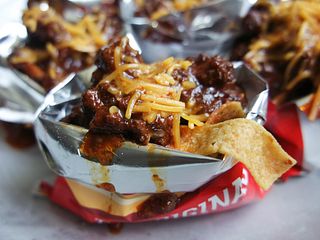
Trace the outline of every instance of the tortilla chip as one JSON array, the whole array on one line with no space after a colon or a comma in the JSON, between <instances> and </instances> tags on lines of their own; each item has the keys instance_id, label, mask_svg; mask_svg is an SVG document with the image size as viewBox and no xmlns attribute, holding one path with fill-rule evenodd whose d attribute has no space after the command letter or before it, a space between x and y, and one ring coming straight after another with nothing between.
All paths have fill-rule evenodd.
<instances>
[{"instance_id":1,"label":"tortilla chip","mask_svg":"<svg viewBox=\"0 0 320 240\"><path fill-rule=\"evenodd\" d=\"M263 189L267 189L285 172L297 162L284 151L273 136L257 123L251 120L243 119L234 119L213 125L206 124L203 126L194 128L193 130L183 131L181 142L181 150L199 154L212 156L218 154L218 153L233 157L235 159L243 163L248 169L256 181Z\"/></svg>"},{"instance_id":2,"label":"tortilla chip","mask_svg":"<svg viewBox=\"0 0 320 240\"><path fill-rule=\"evenodd\" d=\"M224 104L220 107L220 108L212 113L211 114L208 119L206 123L211 124L213 124L221 122L232 119L238 118L242 118L246 115L245 114L242 107L240 102L228 102Z\"/></svg>"}]
</instances>

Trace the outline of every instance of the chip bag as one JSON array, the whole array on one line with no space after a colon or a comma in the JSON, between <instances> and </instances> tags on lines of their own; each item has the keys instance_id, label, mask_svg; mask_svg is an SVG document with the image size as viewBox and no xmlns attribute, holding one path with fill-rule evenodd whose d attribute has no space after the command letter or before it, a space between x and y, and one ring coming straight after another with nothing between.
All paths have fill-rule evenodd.
<instances>
[{"instance_id":1,"label":"chip bag","mask_svg":"<svg viewBox=\"0 0 320 240\"><path fill-rule=\"evenodd\" d=\"M259 186L247 167L242 163L238 163L228 171L218 176L194 191L185 193L175 193L165 192L153 194L135 194L123 195L113 192L106 186L94 187L61 177L57 177L54 183L42 182L40 186L41 192L48 196L51 201L63 207L77 215L87 222L96 223L135 222L170 219L174 219L220 212L236 208L262 199L268 191ZM288 105L279 109L275 107L272 103L269 103L268 116L268 120L265 126L277 139L280 144L291 156L297 160L297 164L283 175L281 179L286 180L290 177L295 176L299 176L303 170L303 141L298 111L295 105Z\"/></svg>"}]
</instances>

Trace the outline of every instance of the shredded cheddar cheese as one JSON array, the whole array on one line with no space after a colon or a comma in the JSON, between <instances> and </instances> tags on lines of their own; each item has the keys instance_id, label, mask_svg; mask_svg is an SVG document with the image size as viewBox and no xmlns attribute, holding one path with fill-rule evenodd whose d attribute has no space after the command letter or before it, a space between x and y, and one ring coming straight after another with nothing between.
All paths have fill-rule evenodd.
<instances>
[{"instance_id":1,"label":"shredded cheddar cheese","mask_svg":"<svg viewBox=\"0 0 320 240\"><path fill-rule=\"evenodd\" d=\"M244 58L246 62L250 64L253 69L259 72L263 71L264 63L273 62L277 65L284 66L282 86L280 94L273 99L277 102L281 102L287 95L292 90L298 86L302 81L311 80L315 89L320 89L320 81L317 62L320 56L320 0L297 0L295 1L283 1L276 4L268 4L270 12L269 20L274 26L265 27L257 40L253 41L249 46L249 50ZM316 112L320 111L320 99L318 103L313 103L311 112ZM310 114L310 119L314 119L315 114Z\"/></svg>"},{"instance_id":2,"label":"shredded cheddar cheese","mask_svg":"<svg viewBox=\"0 0 320 240\"><path fill-rule=\"evenodd\" d=\"M132 96L130 100L129 101L127 109L125 115L126 118L129 119L131 118L132 112L135 104L140 97L141 96L141 92L140 91L136 91Z\"/></svg>"},{"instance_id":3,"label":"shredded cheddar cheese","mask_svg":"<svg viewBox=\"0 0 320 240\"><path fill-rule=\"evenodd\" d=\"M111 106L109 109L109 111L111 114L118 113L120 112L119 108L115 106Z\"/></svg>"},{"instance_id":4,"label":"shredded cheddar cheese","mask_svg":"<svg viewBox=\"0 0 320 240\"><path fill-rule=\"evenodd\" d=\"M173 123L173 134L174 146L175 148L179 148L180 146L180 116L182 115L178 114L174 114Z\"/></svg>"},{"instance_id":5,"label":"shredded cheddar cheese","mask_svg":"<svg viewBox=\"0 0 320 240\"><path fill-rule=\"evenodd\" d=\"M61 39L61 42L57 42L57 47L69 47L78 51L87 52L94 52L101 47L107 43L103 36L102 30L103 26L99 26L99 17L95 15L91 15L89 14L82 18L79 22L73 23L68 22L65 20L51 8L43 12L38 6L34 6L24 11L23 20L24 23L28 28L31 32L35 32L38 25L38 21L40 21L44 24L57 24L62 27L65 32L70 36L65 39Z\"/></svg>"},{"instance_id":6,"label":"shredded cheddar cheese","mask_svg":"<svg viewBox=\"0 0 320 240\"><path fill-rule=\"evenodd\" d=\"M46 11L41 10L39 6L34 6L25 10L23 16L23 22L30 32L32 33L36 31L39 24L47 25L51 25L55 27L59 26L64 33L64 37L59 38L53 43L46 43L46 49L42 50L25 47L20 49L17 56L13 56L10 61L14 64L23 63L36 63L48 58L57 59L60 49L69 48L82 53L94 54L103 46L108 43L107 42L103 35L103 29L104 27L100 18L105 17L105 16L89 14L84 16L79 22L73 23L68 22L52 8L48 8ZM53 77L55 77L54 69L49 69L49 74Z\"/></svg>"},{"instance_id":7,"label":"shredded cheddar cheese","mask_svg":"<svg viewBox=\"0 0 320 240\"><path fill-rule=\"evenodd\" d=\"M113 56L114 60L114 71L102 77L99 85L108 84L108 92L116 96L128 95L129 99L127 105L124 115L126 119L131 119L134 113L140 113L145 121L149 123L153 122L159 117L167 118L171 116L172 120L172 134L175 147L179 147L180 137L180 122L181 118L187 121L190 128L197 126L202 126L209 116L209 114L193 115L189 105L181 100L181 91L188 90L197 87L197 83L191 78L180 83L177 79L176 81L173 74L174 70L186 70L191 66L191 61L176 59L171 57L159 62L151 64L139 63L132 63L125 54L125 48L128 43L128 38L123 38L118 46L115 48ZM108 111L117 112L117 110L113 108ZM131 70L135 74L128 74Z\"/></svg>"},{"instance_id":8,"label":"shredded cheddar cheese","mask_svg":"<svg viewBox=\"0 0 320 240\"><path fill-rule=\"evenodd\" d=\"M151 13L150 18L150 19L155 20L156 20L171 13L171 12L184 11L200 6L200 5L205 3L209 0L164 0L161 2L161 6ZM143 9L146 3L145 2L147 1L143 0L135 0L136 4L139 9Z\"/></svg>"}]
</instances>

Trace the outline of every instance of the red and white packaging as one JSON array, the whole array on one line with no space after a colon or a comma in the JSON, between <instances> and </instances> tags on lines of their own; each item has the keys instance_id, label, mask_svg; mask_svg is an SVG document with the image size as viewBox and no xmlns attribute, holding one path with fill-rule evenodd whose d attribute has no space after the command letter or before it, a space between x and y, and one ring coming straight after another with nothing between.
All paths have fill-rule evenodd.
<instances>
[{"instance_id":1,"label":"red and white packaging","mask_svg":"<svg viewBox=\"0 0 320 240\"><path fill-rule=\"evenodd\" d=\"M56 181L52 184L43 181L40 187L42 192L46 194L51 201L63 207L77 215L87 222L94 223L135 222L169 219L174 219L219 212L240 207L246 204L262 199L267 192L261 189L243 164L238 163L228 171L220 175L202 186L195 191L184 193L143 194L137 194L123 195L80 183L75 181L66 179L62 177L57 177ZM278 108L269 102L268 113L268 120L265 126L277 139L281 145L291 156L297 160L297 164L282 176L281 180L285 181L292 176L300 176L304 169L304 144L301 124L299 114L299 110L294 104L285 106ZM151 206L146 212L146 204ZM160 208L152 209L152 205ZM162 206L169 206L168 208Z\"/></svg>"}]
</instances>

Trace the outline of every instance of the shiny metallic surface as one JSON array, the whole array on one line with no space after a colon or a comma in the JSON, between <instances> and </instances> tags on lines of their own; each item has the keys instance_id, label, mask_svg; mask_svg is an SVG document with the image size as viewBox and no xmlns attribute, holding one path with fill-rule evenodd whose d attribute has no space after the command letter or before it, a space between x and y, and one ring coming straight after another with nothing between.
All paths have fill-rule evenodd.
<instances>
[{"instance_id":1,"label":"shiny metallic surface","mask_svg":"<svg viewBox=\"0 0 320 240\"><path fill-rule=\"evenodd\" d=\"M22 24L18 23L9 23L0 27L0 62L1 66L3 66L7 67L7 62L6 60L8 56L12 53L13 49L26 39L27 35L27 33L26 29Z\"/></svg>"},{"instance_id":2,"label":"shiny metallic surface","mask_svg":"<svg viewBox=\"0 0 320 240\"><path fill-rule=\"evenodd\" d=\"M0 29L0 66L5 71L11 72L10 75L10 79L3 79L0 82L0 120L6 122L26 124L32 124L34 120L36 111L43 102L46 94L46 92L42 86L28 76L15 69L8 63L7 59L13 52L15 48L23 46L27 37L27 30L25 26L18 22L9 22L2 25ZM60 0L51 2L53 8L59 8L62 4L67 11L69 17L74 19L79 17L79 10L83 10L85 7L89 7L102 1L97 0L87 1L78 1ZM83 81L90 79L93 71L96 67L90 67L78 73ZM46 8L47 3L43 2L42 8ZM68 82L68 78L74 74L71 75L65 78ZM90 84L87 81L86 84Z\"/></svg>"},{"instance_id":3,"label":"shiny metallic surface","mask_svg":"<svg viewBox=\"0 0 320 240\"><path fill-rule=\"evenodd\" d=\"M8 23L2 26L0 30L0 60L1 66L9 69L16 74L16 79L19 80L19 79L26 83L28 88L31 88L39 93L43 95L45 94L45 90L37 83L29 77L22 73L11 67L7 60L7 59L13 52L16 47L23 46L26 40L27 36L27 31L24 25L20 23L16 23L12 22L13 23Z\"/></svg>"},{"instance_id":4,"label":"shiny metallic surface","mask_svg":"<svg viewBox=\"0 0 320 240\"><path fill-rule=\"evenodd\" d=\"M80 154L79 147L85 134L87 133L87 129L60 122L59 120L68 115L77 103L86 85L76 77L55 88L46 98L39 110L39 114L34 124L35 130L39 145L50 168L57 174L89 184L96 185L107 182L112 184L118 193L150 193L158 191L156 184L151 180L155 170L165 184L165 189L173 192L192 191L216 176L230 169L236 162L228 156L223 160L178 151L150 144L146 146L140 146L130 142L126 142L116 151L111 165L103 166L94 160L86 158ZM235 63L235 72L238 83L245 89L249 104L247 111L250 119L258 120L265 117L266 107L264 103L268 97L266 83L241 63Z\"/></svg>"},{"instance_id":5,"label":"shiny metallic surface","mask_svg":"<svg viewBox=\"0 0 320 240\"><path fill-rule=\"evenodd\" d=\"M13 72L11 68L7 68L2 71L7 71L11 78L6 78L0 81L0 120L6 122L26 124L33 124L36 115L36 111L45 100L46 95L40 93L32 87L15 73L19 71L14 71ZM89 86L92 72L96 69L93 66L88 68L77 73L78 80L82 82L84 86ZM73 73L66 77L57 87L59 89L61 85L63 85L68 82L73 78L75 74ZM50 91L55 92L56 87ZM25 74L19 73L23 76L27 77Z\"/></svg>"},{"instance_id":6,"label":"shiny metallic surface","mask_svg":"<svg viewBox=\"0 0 320 240\"><path fill-rule=\"evenodd\" d=\"M34 113L43 101L44 97L41 89L40 93L37 86L33 87L34 82L26 76L17 71L10 66L7 61L8 56L12 53L15 48L23 44L27 36L27 32L24 26L19 23L10 23L3 25L0 29L0 58L1 68L5 71L10 72L10 78L5 78L0 81L0 120L8 122L21 123L32 123L34 119Z\"/></svg>"},{"instance_id":7,"label":"shiny metallic surface","mask_svg":"<svg viewBox=\"0 0 320 240\"><path fill-rule=\"evenodd\" d=\"M10 78L5 78L0 81L0 120L6 122L26 124L32 124L34 120L36 111L43 102L46 94L45 90L37 83L29 77L10 66L7 61L8 56L13 52L14 48L23 46L26 36L26 29L21 23L9 23L4 25L0 29L0 67L10 75ZM88 86L92 73L95 69L95 67L90 67L78 73L79 78ZM69 74L63 82L68 82L75 74Z\"/></svg>"},{"instance_id":8,"label":"shiny metallic surface","mask_svg":"<svg viewBox=\"0 0 320 240\"><path fill-rule=\"evenodd\" d=\"M26 124L32 124L34 120L36 111L43 102L46 95L47 94L43 87L28 76L15 69L8 63L7 59L14 50L15 48L23 46L27 36L27 32L25 26L20 23L14 22L3 24L0 29L0 66L1 70L6 71L11 78L5 78L0 81L0 120L6 122ZM97 68L94 65L77 73L79 78L83 81L84 85L89 86L92 72ZM139 47L132 35L129 33L127 35L130 40L130 42L137 50ZM72 78L75 74L71 74L61 83L68 82L70 77Z\"/></svg>"},{"instance_id":9,"label":"shiny metallic surface","mask_svg":"<svg viewBox=\"0 0 320 240\"><path fill-rule=\"evenodd\" d=\"M202 6L183 12L175 12L161 18L157 21L151 21L143 17L134 17L135 7L133 0L124 0L120 2L120 9L121 15L130 32L135 36L142 50L143 56L145 60L151 62L171 56L180 57L187 57L196 55L200 53L228 55L232 44L234 40L241 31L241 23L240 18L244 16L252 5L257 1L253 0L213 0ZM143 37L144 32L150 27L154 30L167 37L177 40L173 42L167 42L163 43L159 41L152 41ZM169 21L174 23L175 28L164 28L161 24L162 21Z\"/></svg>"},{"instance_id":10,"label":"shiny metallic surface","mask_svg":"<svg viewBox=\"0 0 320 240\"><path fill-rule=\"evenodd\" d=\"M178 19L180 23L184 25L183 29L187 30L183 34L184 43L178 44L160 44L140 39L138 31L145 29L146 25L130 24L124 24L124 32L128 37L132 46L141 52L147 61L161 59L172 55L180 57L190 56L200 53L217 54L225 54L230 47L230 41L228 40L230 36L235 37L237 32L223 32L215 33L214 24L222 18L225 19L224 25L228 25L233 21L239 25L239 17L246 13L247 9L253 4L253 1L243 0L215 0L204 6L194 9L187 12L170 14L168 17ZM27 123L32 124L35 111L43 101L46 93L43 87L24 74L11 67L7 62L7 58L12 52L14 48L23 45L27 35L25 27L19 23L6 23L0 29L0 60L1 66L9 70L13 73L10 80L5 80L0 82L0 120L15 123ZM134 5L132 0L122 0L120 3L122 17L128 22L137 20L134 16ZM63 0L55 2L57 5L62 4L71 9L79 9L90 6L100 1L76 1ZM89 86L89 80L94 67L92 67L79 73L80 78ZM201 39L196 38L201 35ZM179 19L183 19L182 23Z\"/></svg>"},{"instance_id":11,"label":"shiny metallic surface","mask_svg":"<svg viewBox=\"0 0 320 240\"><path fill-rule=\"evenodd\" d=\"M0 84L0 120L3 121L15 123L32 123L35 117L34 113L40 105L44 99L42 95L32 89L29 89L27 85L23 82L15 81L16 75L13 75L12 79L3 79Z\"/></svg>"},{"instance_id":12,"label":"shiny metallic surface","mask_svg":"<svg viewBox=\"0 0 320 240\"><path fill-rule=\"evenodd\" d=\"M223 160L187 153L152 145L146 147L127 142L116 151L112 166L104 166L92 159L87 159L80 154L79 147L87 130L82 128L62 123L58 121L71 112L73 106L78 102L82 93L89 84L90 75L94 68L81 72L76 76L72 73L45 96L44 90L28 77L4 64L16 77L6 83L0 83L0 120L18 123L33 123L35 116L39 116L34 123L36 133L40 147L51 169L58 174L70 178L89 184L95 185L107 182L113 184L119 193L133 193L154 192L158 191L157 187L151 179L155 169L160 178L164 180L166 189L174 192L183 191L192 191L217 175L231 168L235 162L232 158L227 157ZM182 24L187 24L188 28L184 33L183 47L189 48L192 42L194 51L211 53L207 47L212 47L212 43L218 44L227 41L224 34L219 33L215 37L213 33L203 31L209 28L214 31L214 24L222 18L227 20L225 24L230 23L230 19L234 20L242 14L239 10L247 6L245 1L226 1L213 1L207 6L198 8L189 12L177 13L168 17L177 17L183 20ZM267 92L266 84L262 81L244 65L240 63L235 63L236 74L239 82L245 90L250 104L247 109L248 118L262 123L265 119ZM15 47L23 44L25 35L21 33L24 26L16 24L16 29L20 29L15 36L11 30L1 35L0 49L8 49L0 52L1 56L5 60ZM145 53L144 48L132 29L132 25L127 24L125 28L126 34L135 48ZM184 14L187 14L192 21L186 23ZM155 55L150 49L146 51L149 56ZM179 54L190 54L181 48ZM201 35L201 40L195 37ZM235 31L231 36L236 36ZM128 183L128 178L133 180ZM149 147L153 149L151 154ZM235 6L238 10L234 12ZM6 91L9 85L10 90Z\"/></svg>"},{"instance_id":13,"label":"shiny metallic surface","mask_svg":"<svg viewBox=\"0 0 320 240\"><path fill-rule=\"evenodd\" d=\"M318 239L320 235L319 223L320 209L320 191L318 191L320 178L320 167L319 148L320 134L314 134L320 132L320 121L310 123L302 112L300 116L305 150L305 161L316 166L314 170L306 176L292 179L284 184L275 184L267 196L258 204L254 204L224 213L172 221L160 221L146 222L126 225L121 233L115 235L109 232L105 224L101 225L88 224L80 221L78 217L60 207L54 205L45 199L33 196L31 192L40 179L55 178L45 164L38 149L34 148L24 151L15 151L7 146L4 141L0 138L1 165L5 167L0 168L0 239L44 239L48 240L65 239L90 239L103 240L107 239L136 240L148 239L152 240L167 239L202 240L221 239L261 240L274 239ZM2 26L7 21L19 19L19 15L26 4L26 0L0 0ZM11 75L1 68L1 81L11 79Z\"/></svg>"},{"instance_id":14,"label":"shiny metallic surface","mask_svg":"<svg viewBox=\"0 0 320 240\"><path fill-rule=\"evenodd\" d=\"M47 94L42 94L40 93L26 82L24 78L19 75L29 78L25 75L19 72L20 75L16 74L18 71L8 68L2 70L7 72L12 77L4 79L0 82L0 120L6 122L26 124L33 124L36 114L36 112L42 103L51 96L50 92L54 92L62 86L67 83L74 78L75 74L71 74L67 77ZM88 86L89 82L86 82L88 78L91 74L94 68L89 68L77 74L78 81L82 81L84 86ZM31 78L30 81L35 82Z\"/></svg>"},{"instance_id":15,"label":"shiny metallic surface","mask_svg":"<svg viewBox=\"0 0 320 240\"><path fill-rule=\"evenodd\" d=\"M34 114L37 109L44 100L44 89L34 81L27 76L12 68L7 61L8 56L12 53L15 48L23 45L25 40L26 40L27 34L26 28L21 24L12 22L1 26L0 31L0 63L2 68L6 69L6 71L11 72L10 79L7 78L0 81L0 120L8 122L19 123L32 123L34 119Z\"/></svg>"}]
</instances>

